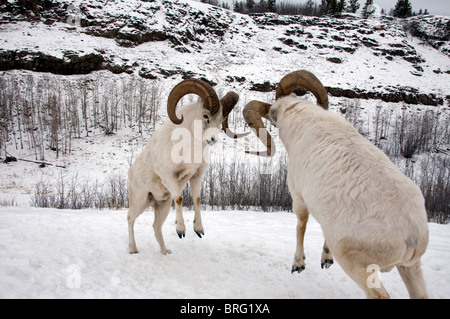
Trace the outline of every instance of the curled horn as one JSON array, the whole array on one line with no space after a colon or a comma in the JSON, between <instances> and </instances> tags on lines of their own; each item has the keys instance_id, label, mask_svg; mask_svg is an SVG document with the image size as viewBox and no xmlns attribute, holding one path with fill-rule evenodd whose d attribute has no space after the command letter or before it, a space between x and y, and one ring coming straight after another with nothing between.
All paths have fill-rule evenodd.
<instances>
[{"instance_id":1,"label":"curled horn","mask_svg":"<svg viewBox=\"0 0 450 319\"><path fill-rule=\"evenodd\" d=\"M168 98L167 109L168 114L171 121L176 124L181 124L183 121L183 115L180 120L176 114L176 106L180 99L184 96L188 94L197 94L203 99L205 108L209 109L212 115L216 114L220 108L220 103L217 95L213 88L207 83L201 80L195 79L188 79L179 83L174 87L170 93Z\"/></svg>"},{"instance_id":2,"label":"curled horn","mask_svg":"<svg viewBox=\"0 0 450 319\"><path fill-rule=\"evenodd\" d=\"M223 97L220 101L222 105L222 114L224 118L224 120L222 123L222 128L226 134L228 136L235 139L243 137L248 135L251 132L239 134L234 133L229 129L228 120L228 116L231 111L237 103L239 98L239 96L237 93L230 91Z\"/></svg>"},{"instance_id":3,"label":"curled horn","mask_svg":"<svg viewBox=\"0 0 450 319\"><path fill-rule=\"evenodd\" d=\"M300 86L305 88L314 94L317 100L318 105L322 106L326 111L328 108L328 95L327 91L322 84L318 78L313 74L305 70L300 70L291 73L283 77L278 86L276 92L276 98L277 100L282 97L288 95L295 89Z\"/></svg>"},{"instance_id":4,"label":"curled horn","mask_svg":"<svg viewBox=\"0 0 450 319\"><path fill-rule=\"evenodd\" d=\"M256 151L245 151L246 153L260 156L267 157L274 155L276 151L275 148L275 144L272 144L272 139L270 135L267 131L262 121L262 117L266 117L270 109L271 104L254 100L249 102L246 106L243 111L243 115L245 120L256 134L257 136L266 147L266 151L262 152Z\"/></svg>"},{"instance_id":5,"label":"curled horn","mask_svg":"<svg viewBox=\"0 0 450 319\"><path fill-rule=\"evenodd\" d=\"M223 118L225 119L232 110L237 103L239 99L239 95L237 93L230 91L220 100L220 104L221 103L223 108L222 110Z\"/></svg>"},{"instance_id":6,"label":"curled horn","mask_svg":"<svg viewBox=\"0 0 450 319\"><path fill-rule=\"evenodd\" d=\"M322 84L314 74L305 70L300 70L291 73L283 77L278 86L276 92L276 100L284 96L288 95L299 86L303 87L312 92L316 98L319 105L326 110L328 109L328 93ZM244 109L243 114L246 121L267 148L265 152L246 151L246 153L262 156L272 156L275 152L275 144L272 145L272 140L270 135L265 128L261 118L266 117L270 109L271 104L258 101L250 101Z\"/></svg>"}]
</instances>

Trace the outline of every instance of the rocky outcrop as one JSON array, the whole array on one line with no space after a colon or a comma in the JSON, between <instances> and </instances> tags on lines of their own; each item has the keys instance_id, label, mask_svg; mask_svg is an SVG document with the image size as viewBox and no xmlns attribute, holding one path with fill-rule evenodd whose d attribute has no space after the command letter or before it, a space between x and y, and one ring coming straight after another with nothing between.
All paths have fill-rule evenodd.
<instances>
[{"instance_id":1,"label":"rocky outcrop","mask_svg":"<svg viewBox=\"0 0 450 319\"><path fill-rule=\"evenodd\" d=\"M66 52L63 58L59 58L39 52L32 52L24 50L8 51L0 51L0 70L23 69L41 72L47 72L66 75L77 74L85 74L105 68L103 64L105 61L102 55L94 53L80 56L73 52Z\"/></svg>"},{"instance_id":2,"label":"rocky outcrop","mask_svg":"<svg viewBox=\"0 0 450 319\"><path fill-rule=\"evenodd\" d=\"M368 20L360 19L352 15L345 15L338 18L325 17L289 16L282 16L269 13L263 14L255 14L251 15L255 22L261 27L281 25L289 26L285 32L286 37L278 38L283 44L287 46L304 50L308 49L307 43L311 43L315 48L322 49L332 49L338 52L346 52L352 54L360 47L366 47L372 49L375 56L382 56L391 61L395 58L401 58L409 62L415 66L425 61L415 49L415 48L403 42L401 37L391 37L390 43L381 43L374 38L373 35L383 38L387 38L395 33L406 35L403 27L399 28L393 26L395 21L390 17L382 17L378 25L369 23ZM309 28L318 28L321 33L315 35L311 32L305 31ZM327 59L333 63L342 63L338 57L331 57ZM275 47L280 52L285 52L281 47Z\"/></svg>"},{"instance_id":3,"label":"rocky outcrop","mask_svg":"<svg viewBox=\"0 0 450 319\"><path fill-rule=\"evenodd\" d=\"M333 87L325 87L331 96L361 99L375 99L387 102L392 102L396 103L401 102L408 104L420 104L434 106L443 105L444 101L442 97L438 97L434 94L428 94L420 93L419 90L409 87L391 87L385 88L387 91L368 91L355 88L353 89L345 89Z\"/></svg>"},{"instance_id":4,"label":"rocky outcrop","mask_svg":"<svg viewBox=\"0 0 450 319\"><path fill-rule=\"evenodd\" d=\"M438 50L449 56L450 56L450 17L446 16L419 15L419 16L412 17L405 20L405 29L409 31L413 36L420 38L424 40L429 44Z\"/></svg>"},{"instance_id":5,"label":"rocky outcrop","mask_svg":"<svg viewBox=\"0 0 450 319\"><path fill-rule=\"evenodd\" d=\"M270 58L281 56L284 62L293 60L298 65L302 65L302 59L318 59L326 68L340 70L347 67L352 61L358 61L357 52L362 50L366 54L376 56L372 65L379 64L388 69L391 62L406 66L406 76L419 77L427 73L427 62L408 39L408 31L422 39L432 39L433 45L443 52L449 47L449 18L418 17L409 19L403 25L393 18L383 17L377 22L361 19L354 15L335 17L282 16L271 13L243 16L217 7L172 0L145 0L113 1L85 0L76 9L70 0L0 1L0 24L18 24L23 21L30 22L30 29L37 25L45 25L44 30L63 30L72 36L89 36L90 48L69 46L70 50L62 48L55 50L43 49L38 45L22 46L18 49L11 45L6 49L0 48L0 70L22 69L59 74L83 74L100 70L108 70L114 73L133 73L147 79L169 78L175 76L182 77L211 78L210 70L220 69L217 73L228 83L247 89L264 92L274 91L277 84L263 79L259 82L252 73L238 74L235 68L226 69L229 62L235 65L247 64L249 59L264 61L266 53ZM389 102L401 102L415 104L440 105L450 99L419 91L421 87L395 86L387 87L379 80L365 83L365 89L349 88L357 82L354 77L346 81L335 81L327 88L331 96L364 99L377 99ZM110 39L105 47L98 48L95 43L99 37ZM432 70L438 77L446 78L450 70L440 69ZM180 64L172 57L177 56L182 56ZM252 46L248 53L245 47L250 41ZM167 63L166 54L173 61ZM162 50L150 48L153 44ZM26 35L23 42L29 42ZM255 46L260 50L254 53ZM264 31L264 38L259 38ZM362 68L369 64L364 62ZM134 55L127 52L139 53Z\"/></svg>"},{"instance_id":6,"label":"rocky outcrop","mask_svg":"<svg viewBox=\"0 0 450 319\"><path fill-rule=\"evenodd\" d=\"M392 102L397 103L402 102L408 104L420 104L434 106L443 105L444 101L443 98L439 97L434 94L428 94L420 93L419 90L409 87L391 87L385 88L385 91L369 91L356 88L350 89L344 89L337 87L333 87L325 86L329 95L336 97L343 97L353 99L372 99L381 100L385 102ZM250 90L262 92L274 92L277 87L277 83L271 83L267 81L263 83L251 83ZM300 87L293 91L299 96L304 96L308 91Z\"/></svg>"},{"instance_id":7,"label":"rocky outcrop","mask_svg":"<svg viewBox=\"0 0 450 319\"><path fill-rule=\"evenodd\" d=\"M80 5L83 15L80 21L81 26L85 27L84 32L96 36L114 38L119 46L132 47L147 42L164 41L169 40L174 48L180 52L189 53L199 48L200 44L208 40L213 40L224 35L232 21L231 12L213 7L207 12L196 10L185 3L169 1L158 2L154 1L145 1L135 12L123 13L108 9L108 3L101 8L106 12L98 12L98 7L88 3ZM158 23L158 16L162 11L165 15L165 22L163 26Z\"/></svg>"},{"instance_id":8,"label":"rocky outcrop","mask_svg":"<svg viewBox=\"0 0 450 319\"><path fill-rule=\"evenodd\" d=\"M40 0L21 0L17 1L0 1L0 24L22 21L41 21L46 24L51 24L55 22L61 22L66 21L68 14L67 9L69 5L69 2L62 1Z\"/></svg>"}]
</instances>

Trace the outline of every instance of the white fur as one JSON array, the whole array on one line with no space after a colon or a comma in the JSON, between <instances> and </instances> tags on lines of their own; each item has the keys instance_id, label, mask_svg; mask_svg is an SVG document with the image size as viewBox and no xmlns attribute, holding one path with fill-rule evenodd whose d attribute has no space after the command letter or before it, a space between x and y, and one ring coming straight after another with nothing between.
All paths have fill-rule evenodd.
<instances>
[{"instance_id":1,"label":"white fur","mask_svg":"<svg viewBox=\"0 0 450 319\"><path fill-rule=\"evenodd\" d=\"M130 253L138 253L134 236L134 221L149 205L155 209L155 218L153 226L162 254L172 253L166 247L163 238L161 228L170 210L172 199L176 202L176 230L180 238L185 236L185 226L182 214L182 204L181 191L189 180L190 184L195 211L194 230L200 238L204 233L200 211L200 191L203 175L208 166L207 157L209 144L214 144L218 139L219 128L223 120L222 108L213 117L208 109L203 108L203 101L199 101L180 107L177 111L178 117L183 114L184 120L182 124L177 125L168 120L159 129L155 131L145 147L129 169L129 209L128 213L129 233L129 247ZM206 114L208 119L203 118Z\"/></svg>"},{"instance_id":2,"label":"white fur","mask_svg":"<svg viewBox=\"0 0 450 319\"><path fill-rule=\"evenodd\" d=\"M293 200L293 208L298 217L297 246L293 269L299 270L304 267L303 239L308 213L312 214L322 227L326 243L337 261L346 272L364 291L369 298L390 298L381 283L374 288L367 284L373 277L370 266L374 265L382 271L388 271L396 265L412 298L427 298L426 289L420 267L420 258L425 251L428 243L428 230L424 200L420 190L413 182L401 173L385 154L359 134L345 119L314 104L296 98L294 93L277 100L269 111L269 118L279 129L280 137L289 155L288 174L288 184Z\"/></svg>"}]
</instances>

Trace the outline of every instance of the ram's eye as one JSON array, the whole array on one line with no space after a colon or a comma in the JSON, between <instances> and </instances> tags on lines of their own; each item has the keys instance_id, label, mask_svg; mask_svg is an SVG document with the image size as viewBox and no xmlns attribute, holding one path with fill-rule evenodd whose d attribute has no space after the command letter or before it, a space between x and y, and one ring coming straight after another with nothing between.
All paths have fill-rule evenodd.
<instances>
[{"instance_id":1,"label":"ram's eye","mask_svg":"<svg viewBox=\"0 0 450 319\"><path fill-rule=\"evenodd\" d=\"M203 114L203 117L207 124L209 124L210 120L209 121L209 116L207 114Z\"/></svg>"}]
</instances>

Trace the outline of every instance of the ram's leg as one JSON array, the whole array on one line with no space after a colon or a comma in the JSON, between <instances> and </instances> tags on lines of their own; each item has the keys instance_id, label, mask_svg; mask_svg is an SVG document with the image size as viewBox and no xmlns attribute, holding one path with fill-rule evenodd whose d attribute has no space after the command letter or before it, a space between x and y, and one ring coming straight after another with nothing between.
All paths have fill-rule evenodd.
<instances>
[{"instance_id":1,"label":"ram's leg","mask_svg":"<svg viewBox=\"0 0 450 319\"><path fill-rule=\"evenodd\" d=\"M357 283L369 299L389 299L390 297L380 280L379 274L381 270L379 265L375 263L371 264L367 263L377 258L373 258L369 246L355 242L351 239L342 239L337 244L333 252L337 261L341 267L347 274L352 279Z\"/></svg>"},{"instance_id":2,"label":"ram's leg","mask_svg":"<svg viewBox=\"0 0 450 319\"><path fill-rule=\"evenodd\" d=\"M321 268L324 269L324 268L327 269L334 263L332 254L325 240L323 247L323 250L321 258Z\"/></svg>"},{"instance_id":3,"label":"ram's leg","mask_svg":"<svg viewBox=\"0 0 450 319\"><path fill-rule=\"evenodd\" d=\"M305 262L304 247L303 245L305 232L309 214L307 210L304 206L299 207L295 207L295 201L294 204L294 210L297 216L298 221L297 224L297 239L296 250L295 254L294 261L291 272L299 272L299 273L305 269Z\"/></svg>"},{"instance_id":4,"label":"ram's leg","mask_svg":"<svg viewBox=\"0 0 450 319\"><path fill-rule=\"evenodd\" d=\"M130 184L129 189L129 207L127 219L128 219L129 241L129 252L133 254L138 252L135 240L134 231L134 224L137 217L149 206L150 202L150 194L144 191L134 190Z\"/></svg>"},{"instance_id":5,"label":"ram's leg","mask_svg":"<svg viewBox=\"0 0 450 319\"><path fill-rule=\"evenodd\" d=\"M308 221L309 213L306 206L303 198L301 194L295 190L295 177L292 176L288 167L288 175L287 177L288 185L293 201L293 210L297 216L297 220L296 249L292 268L291 273L295 272L299 272L299 273L305 269L305 257L303 244L307 221Z\"/></svg>"},{"instance_id":6,"label":"ram's leg","mask_svg":"<svg viewBox=\"0 0 450 319\"><path fill-rule=\"evenodd\" d=\"M162 233L162 226L168 215L170 211L171 199L167 199L167 200L156 202L154 206L155 212L155 217L153 225L155 236L160 247L161 253L165 255L171 253L171 250L167 249L165 245L164 239Z\"/></svg>"},{"instance_id":7,"label":"ram's leg","mask_svg":"<svg viewBox=\"0 0 450 319\"><path fill-rule=\"evenodd\" d=\"M182 206L183 200L182 200L180 184L174 175L174 178L162 179L162 182L171 195L175 203L176 217L176 231L180 239L181 238L185 237L185 229L186 229L182 213Z\"/></svg>"},{"instance_id":8,"label":"ram's leg","mask_svg":"<svg viewBox=\"0 0 450 319\"><path fill-rule=\"evenodd\" d=\"M203 164L199 169L195 175L190 179L190 184L191 188L192 198L194 202L194 209L195 213L194 218L194 231L201 239L204 234L204 229L202 223L200 208L201 202L200 194L201 190L201 185L204 172L207 168L207 164Z\"/></svg>"},{"instance_id":9,"label":"ram's leg","mask_svg":"<svg viewBox=\"0 0 450 319\"><path fill-rule=\"evenodd\" d=\"M193 224L194 224L194 230L197 235L198 235L201 239L203 234L204 236L204 229L202 224L201 211L200 213L201 200L200 196L194 196L194 194L193 193L193 198L195 198L194 203L194 210L195 212Z\"/></svg>"},{"instance_id":10,"label":"ram's leg","mask_svg":"<svg viewBox=\"0 0 450 319\"><path fill-rule=\"evenodd\" d=\"M424 279L422 274L420 261L419 259L416 263L408 267L404 266L397 265L397 268L409 292L410 298L415 299L424 299L428 298L427 295Z\"/></svg>"},{"instance_id":11,"label":"ram's leg","mask_svg":"<svg viewBox=\"0 0 450 319\"><path fill-rule=\"evenodd\" d=\"M176 218L176 231L180 239L181 238L185 237L185 232L186 228L182 212L182 205L183 201L181 195L174 197L175 202Z\"/></svg>"}]
</instances>

